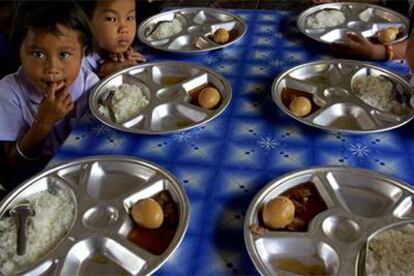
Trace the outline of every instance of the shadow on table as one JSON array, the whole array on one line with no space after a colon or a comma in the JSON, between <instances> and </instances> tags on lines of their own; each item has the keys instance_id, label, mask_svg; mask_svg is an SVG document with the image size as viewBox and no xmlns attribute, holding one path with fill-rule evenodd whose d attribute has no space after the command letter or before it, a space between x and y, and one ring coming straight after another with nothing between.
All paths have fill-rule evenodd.
<instances>
[{"instance_id":1,"label":"shadow on table","mask_svg":"<svg viewBox=\"0 0 414 276\"><path fill-rule=\"evenodd\" d=\"M243 192L224 200L217 218L213 233L213 241L219 255L228 270L228 272L233 274L254 275L258 274L248 254L244 240L244 221L246 213L250 203L259 190L267 184L271 180L278 176L277 174L272 174L268 173L254 187L239 186Z\"/></svg>"},{"instance_id":2,"label":"shadow on table","mask_svg":"<svg viewBox=\"0 0 414 276\"><path fill-rule=\"evenodd\" d=\"M280 22L280 27L279 31L284 37L286 39L294 44L298 43L298 42L302 43L301 47L305 48L309 56L317 56L323 53L332 54L332 52L328 44L321 43L308 37L300 31L297 25L296 21L299 14L292 14L295 16L289 17L284 17Z\"/></svg>"}]
</instances>

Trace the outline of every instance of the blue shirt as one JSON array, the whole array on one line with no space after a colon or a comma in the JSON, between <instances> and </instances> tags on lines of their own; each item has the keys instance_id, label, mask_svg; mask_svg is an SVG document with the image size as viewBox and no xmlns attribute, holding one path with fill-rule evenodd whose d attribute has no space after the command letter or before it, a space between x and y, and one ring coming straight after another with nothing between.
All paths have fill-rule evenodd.
<instances>
[{"instance_id":1,"label":"blue shirt","mask_svg":"<svg viewBox=\"0 0 414 276\"><path fill-rule=\"evenodd\" d=\"M15 141L21 138L32 125L37 115L39 105L43 99L43 95L26 77L21 67L17 72L6 76L0 80L0 141ZM54 127L47 137L42 150L42 154L47 155L53 155L57 150L69 134L70 130L76 122L83 114L87 110L88 102L87 100L88 92L99 80L96 74L84 66L82 66L76 79L69 89L70 94L75 105L73 110L64 118L55 123Z\"/></svg>"}]
</instances>

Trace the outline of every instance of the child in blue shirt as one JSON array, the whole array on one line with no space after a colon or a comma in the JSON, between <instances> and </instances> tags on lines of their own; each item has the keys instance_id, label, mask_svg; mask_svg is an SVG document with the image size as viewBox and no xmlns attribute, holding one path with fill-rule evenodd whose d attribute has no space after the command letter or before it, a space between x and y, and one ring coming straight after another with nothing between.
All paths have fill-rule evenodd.
<instances>
[{"instance_id":1,"label":"child in blue shirt","mask_svg":"<svg viewBox=\"0 0 414 276\"><path fill-rule=\"evenodd\" d=\"M91 22L94 34L96 38L98 46L98 53L87 57L86 60L89 67L101 77L105 77L120 70L140 62L145 61L145 57L141 54L135 51L132 46L136 36L136 20L135 16L136 10L136 5L135 0L111 0L95 1L80 1L79 3L87 14Z\"/></svg>"},{"instance_id":2,"label":"child in blue shirt","mask_svg":"<svg viewBox=\"0 0 414 276\"><path fill-rule=\"evenodd\" d=\"M12 46L21 61L21 66L16 73L8 75L0 81L0 145L3 149L9 174L13 179L8 182L15 184L34 173L43 166L48 159L53 155L68 135L72 126L87 108L86 93L100 79L91 71L81 66L84 55L92 49L92 34L88 20L80 7L72 1L53 1L40 3L36 1L24 1L17 7L12 36ZM14 178L12 173L13 169L18 177Z\"/></svg>"}]
</instances>

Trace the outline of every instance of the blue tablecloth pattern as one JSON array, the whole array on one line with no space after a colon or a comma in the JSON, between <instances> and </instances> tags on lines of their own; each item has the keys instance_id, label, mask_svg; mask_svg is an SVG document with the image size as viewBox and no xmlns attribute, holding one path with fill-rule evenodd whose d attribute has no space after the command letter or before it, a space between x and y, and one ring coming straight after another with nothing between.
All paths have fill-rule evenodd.
<instances>
[{"instance_id":1,"label":"blue tablecloth pattern","mask_svg":"<svg viewBox=\"0 0 414 276\"><path fill-rule=\"evenodd\" d=\"M170 170L184 186L190 200L191 216L188 232L178 250L156 274L182 275L187 274L257 274L245 248L243 234L243 222L246 210L253 196L267 183L276 177L288 172L321 165L342 165L368 168L410 182L414 175L413 165L414 135L412 122L396 130L381 133L355 136L322 131L297 122L279 110L271 98L271 84L277 74L293 66L315 60L332 58L328 47L308 39L300 33L295 24L297 14L284 11L242 10L231 10L246 20L248 28L246 36L231 47L200 55L181 55L165 53L142 46L138 49L145 53L151 61L176 60L200 63L224 75L232 86L233 98L227 110L217 118L206 124L189 131L168 135L150 136L129 134L112 129L100 123L89 114L77 125L52 161L51 165L90 155L129 155L150 160ZM377 63L403 75L409 74L406 62L394 61Z\"/></svg>"}]
</instances>

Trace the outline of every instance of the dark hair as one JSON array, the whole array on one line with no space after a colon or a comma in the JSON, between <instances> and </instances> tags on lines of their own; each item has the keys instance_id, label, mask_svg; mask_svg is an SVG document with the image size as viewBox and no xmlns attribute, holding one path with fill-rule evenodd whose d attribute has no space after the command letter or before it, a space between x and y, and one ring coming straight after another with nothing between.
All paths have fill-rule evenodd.
<instances>
[{"instance_id":1,"label":"dark hair","mask_svg":"<svg viewBox=\"0 0 414 276\"><path fill-rule=\"evenodd\" d=\"M25 36L30 28L46 30L57 35L61 34L57 26L59 24L76 31L79 33L80 42L85 48L87 54L91 53L94 49L94 40L92 30L88 19L78 4L73 1L68 0L52 1L33 0L31 1L23 1L18 5L15 13L11 37L11 45L15 55L18 57L20 48Z\"/></svg>"},{"instance_id":2,"label":"dark hair","mask_svg":"<svg viewBox=\"0 0 414 276\"><path fill-rule=\"evenodd\" d=\"M78 0L78 2L77 2L84 12L89 18L92 18L94 12L96 7L96 0Z\"/></svg>"}]
</instances>

